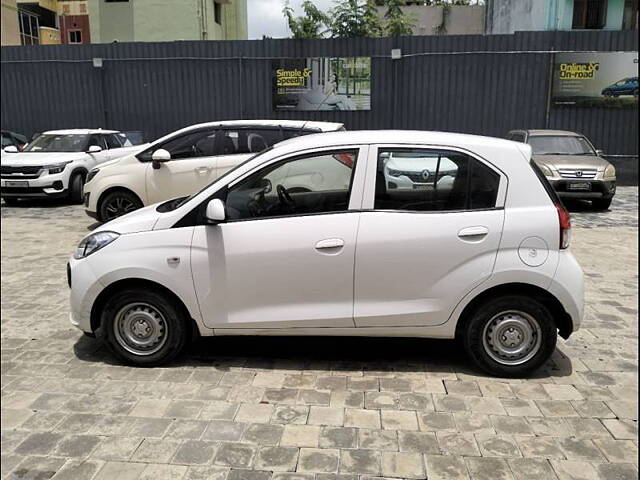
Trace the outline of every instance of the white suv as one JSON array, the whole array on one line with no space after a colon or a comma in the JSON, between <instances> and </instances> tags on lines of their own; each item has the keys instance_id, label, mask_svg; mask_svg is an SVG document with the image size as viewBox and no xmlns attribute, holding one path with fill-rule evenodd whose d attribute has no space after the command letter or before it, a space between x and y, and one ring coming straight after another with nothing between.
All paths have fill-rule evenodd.
<instances>
[{"instance_id":1,"label":"white suv","mask_svg":"<svg viewBox=\"0 0 640 480\"><path fill-rule=\"evenodd\" d=\"M565 338L579 328L583 314L583 274L568 248L570 217L531 158L530 146L500 139L438 132L361 131L327 133L288 140L238 166L198 193L182 200L173 200L133 212L100 227L81 241L67 268L71 292L71 322L84 332L101 337L120 359L135 365L157 365L178 355L191 335L337 335L459 338L476 364L493 375L522 376L543 364L554 350L558 333ZM406 153L405 158L445 157L455 165L451 188L390 189L385 179L385 164L398 153Z\"/></svg>"},{"instance_id":2,"label":"white suv","mask_svg":"<svg viewBox=\"0 0 640 480\"><path fill-rule=\"evenodd\" d=\"M343 124L339 123L274 120L242 120L214 122L195 125L176 131L153 142L145 149L135 155L130 155L95 169L89 173L84 192L86 213L93 218L105 222L146 205L192 194L240 163L280 141L297 136L328 131L344 130Z\"/></svg>"},{"instance_id":3,"label":"white suv","mask_svg":"<svg viewBox=\"0 0 640 480\"><path fill-rule=\"evenodd\" d=\"M136 151L143 147L132 145L125 134L114 130L90 129L71 129L44 132L31 142L21 151L12 146L4 148L0 163L0 193L7 205L14 205L19 198L56 197L67 197L78 203L82 202L84 182L89 171L99 164Z\"/></svg>"}]
</instances>

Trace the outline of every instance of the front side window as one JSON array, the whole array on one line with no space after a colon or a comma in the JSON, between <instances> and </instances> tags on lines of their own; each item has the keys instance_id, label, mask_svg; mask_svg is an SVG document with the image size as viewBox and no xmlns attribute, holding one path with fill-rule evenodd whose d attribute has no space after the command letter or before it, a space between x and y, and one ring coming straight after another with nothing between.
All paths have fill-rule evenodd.
<instances>
[{"instance_id":1,"label":"front side window","mask_svg":"<svg viewBox=\"0 0 640 480\"><path fill-rule=\"evenodd\" d=\"M528 142L532 149L532 153L536 155L595 155L595 152L589 143L584 137L578 136L535 136L529 138Z\"/></svg>"},{"instance_id":2,"label":"front side window","mask_svg":"<svg viewBox=\"0 0 640 480\"><path fill-rule=\"evenodd\" d=\"M94 146L98 146L103 150L107 148L106 145L105 140L103 135L93 134L95 135L90 135L89 140L88 147Z\"/></svg>"},{"instance_id":3,"label":"front side window","mask_svg":"<svg viewBox=\"0 0 640 480\"><path fill-rule=\"evenodd\" d=\"M81 152L86 150L88 145L89 136L84 134L72 134L68 135L56 134L43 134L34 139L24 150L28 152Z\"/></svg>"},{"instance_id":4,"label":"front side window","mask_svg":"<svg viewBox=\"0 0 640 480\"><path fill-rule=\"evenodd\" d=\"M184 159L214 155L215 138L216 130L203 130L185 134L171 139L160 145L157 145L139 154L137 157L144 161L150 161L154 151L160 149L167 150L171 156L171 160L175 160Z\"/></svg>"},{"instance_id":5,"label":"front side window","mask_svg":"<svg viewBox=\"0 0 640 480\"><path fill-rule=\"evenodd\" d=\"M1 136L1 144L2 148L9 146L14 144L12 139L10 136L3 133Z\"/></svg>"},{"instance_id":6,"label":"front side window","mask_svg":"<svg viewBox=\"0 0 640 480\"><path fill-rule=\"evenodd\" d=\"M477 160L463 153L451 151L430 149L381 149L378 156L376 177L374 209L383 210L424 211L446 211L494 208L496 201L500 178L499 174Z\"/></svg>"},{"instance_id":7,"label":"front side window","mask_svg":"<svg viewBox=\"0 0 640 480\"><path fill-rule=\"evenodd\" d=\"M108 134L110 135L105 135L105 139L108 147L109 149L120 148L122 146L119 140L115 134Z\"/></svg>"},{"instance_id":8,"label":"front side window","mask_svg":"<svg viewBox=\"0 0 640 480\"><path fill-rule=\"evenodd\" d=\"M314 153L310 155L300 156L270 165L251 175L229 189L226 201L228 220L235 220L272 217L287 215L299 215L325 213L344 211L348 209L351 186L357 158L357 150L348 149L336 151Z\"/></svg>"}]
</instances>

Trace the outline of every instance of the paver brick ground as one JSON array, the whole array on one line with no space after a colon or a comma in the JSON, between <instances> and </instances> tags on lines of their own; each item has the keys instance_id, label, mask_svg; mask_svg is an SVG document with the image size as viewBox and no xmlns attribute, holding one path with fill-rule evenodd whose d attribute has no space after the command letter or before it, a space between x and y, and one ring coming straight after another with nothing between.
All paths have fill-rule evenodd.
<instances>
[{"instance_id":1,"label":"paver brick ground","mask_svg":"<svg viewBox=\"0 0 640 480\"><path fill-rule=\"evenodd\" d=\"M587 303L583 327L567 341L560 340L552 359L531 378L507 380L488 377L472 367L456 342L414 339L314 338L217 338L197 340L180 360L163 368L139 369L119 365L98 342L86 337L69 325L65 263L78 242L93 226L81 207L57 202L32 203L15 208L1 207L1 478L234 480L239 479L309 480L390 478L469 479L632 479L638 475L637 187L622 187L608 212L592 212L583 204L571 204L573 228L572 250L585 270Z\"/></svg>"}]
</instances>

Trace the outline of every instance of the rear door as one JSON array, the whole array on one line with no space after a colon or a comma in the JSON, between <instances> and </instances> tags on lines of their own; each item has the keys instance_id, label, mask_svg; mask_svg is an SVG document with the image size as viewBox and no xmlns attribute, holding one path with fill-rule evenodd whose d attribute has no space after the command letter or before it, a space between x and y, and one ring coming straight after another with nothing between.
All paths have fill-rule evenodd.
<instances>
[{"instance_id":1,"label":"rear door","mask_svg":"<svg viewBox=\"0 0 640 480\"><path fill-rule=\"evenodd\" d=\"M357 327L388 326L430 326L445 323L460 297L491 276L502 233L506 177L493 166L466 152L451 148L433 148L397 146L380 146L371 150L362 214L359 223L355 265L354 318ZM386 167L395 158L402 158L402 171ZM395 179L401 177L404 182L398 183Z\"/></svg>"},{"instance_id":2,"label":"rear door","mask_svg":"<svg viewBox=\"0 0 640 480\"><path fill-rule=\"evenodd\" d=\"M155 148L167 150L171 156L170 160L161 164L159 169L147 168L146 173L146 186L149 203L154 203L173 198L190 195L205 186L216 178L216 166L215 145L216 129L205 129L175 137Z\"/></svg>"}]
</instances>

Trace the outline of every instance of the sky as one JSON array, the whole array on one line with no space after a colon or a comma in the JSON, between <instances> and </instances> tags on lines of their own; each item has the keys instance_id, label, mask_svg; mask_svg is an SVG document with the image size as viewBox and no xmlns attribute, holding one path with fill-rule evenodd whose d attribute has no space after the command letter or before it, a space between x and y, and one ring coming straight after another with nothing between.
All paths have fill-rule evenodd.
<instances>
[{"instance_id":1,"label":"sky","mask_svg":"<svg viewBox=\"0 0 640 480\"><path fill-rule=\"evenodd\" d=\"M269 36L275 38L285 38L289 37L291 33L288 27L282 11L285 4L285 0L247 0L248 18L248 35L249 39L262 39L263 35ZM328 10L334 6L334 0L315 0L314 2L318 8L324 11ZM302 16L301 4L303 0L290 0L290 4L294 11L295 16Z\"/></svg>"}]
</instances>

